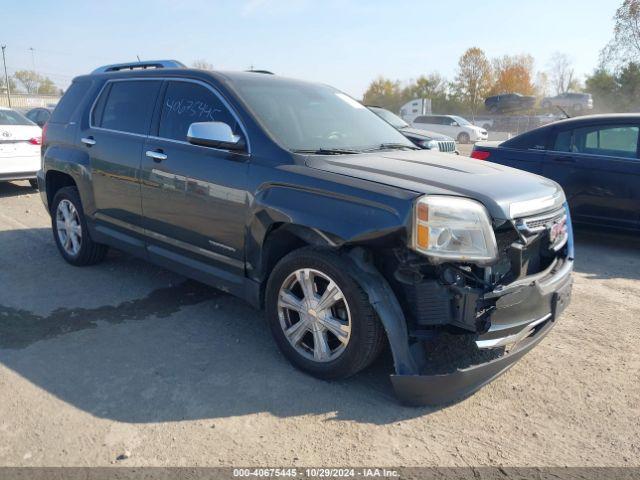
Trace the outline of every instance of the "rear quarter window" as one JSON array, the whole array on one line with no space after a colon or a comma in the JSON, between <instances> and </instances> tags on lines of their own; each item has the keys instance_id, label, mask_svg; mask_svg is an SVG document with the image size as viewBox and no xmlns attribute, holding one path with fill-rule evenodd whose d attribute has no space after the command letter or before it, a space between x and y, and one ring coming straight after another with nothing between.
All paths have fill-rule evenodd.
<instances>
[{"instance_id":1,"label":"rear quarter window","mask_svg":"<svg viewBox=\"0 0 640 480\"><path fill-rule=\"evenodd\" d=\"M89 79L82 81L74 81L58 103L49 121L53 123L68 123L76 109L84 99L92 83Z\"/></svg>"},{"instance_id":2,"label":"rear quarter window","mask_svg":"<svg viewBox=\"0 0 640 480\"><path fill-rule=\"evenodd\" d=\"M545 129L541 130L537 130L528 132L515 137L503 143L503 146L514 149L529 150L546 150L547 148L549 133L549 129Z\"/></svg>"}]
</instances>

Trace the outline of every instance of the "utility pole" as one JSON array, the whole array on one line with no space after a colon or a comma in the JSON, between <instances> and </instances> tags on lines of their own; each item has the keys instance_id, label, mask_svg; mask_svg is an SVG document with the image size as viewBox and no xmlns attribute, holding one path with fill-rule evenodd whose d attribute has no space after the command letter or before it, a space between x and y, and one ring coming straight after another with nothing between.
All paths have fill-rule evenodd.
<instances>
[{"instance_id":1,"label":"utility pole","mask_svg":"<svg viewBox=\"0 0 640 480\"><path fill-rule=\"evenodd\" d=\"M10 109L11 107L10 86L8 77L6 64L5 53L6 45L2 45L1 47L3 60L4 70L5 79L7 95L8 105Z\"/></svg>"}]
</instances>

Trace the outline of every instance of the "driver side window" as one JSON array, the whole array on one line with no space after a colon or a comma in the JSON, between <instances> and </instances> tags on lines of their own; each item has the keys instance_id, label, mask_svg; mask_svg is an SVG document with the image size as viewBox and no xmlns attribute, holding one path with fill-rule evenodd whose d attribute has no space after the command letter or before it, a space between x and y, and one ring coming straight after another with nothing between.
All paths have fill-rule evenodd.
<instances>
[{"instance_id":1,"label":"driver side window","mask_svg":"<svg viewBox=\"0 0 640 480\"><path fill-rule=\"evenodd\" d=\"M159 128L159 137L187 142L187 133L191 123L202 122L223 122L230 126L234 133L238 134L239 129L234 117L217 95L202 85L190 82L178 81L170 81L167 87L162 104Z\"/></svg>"}]
</instances>

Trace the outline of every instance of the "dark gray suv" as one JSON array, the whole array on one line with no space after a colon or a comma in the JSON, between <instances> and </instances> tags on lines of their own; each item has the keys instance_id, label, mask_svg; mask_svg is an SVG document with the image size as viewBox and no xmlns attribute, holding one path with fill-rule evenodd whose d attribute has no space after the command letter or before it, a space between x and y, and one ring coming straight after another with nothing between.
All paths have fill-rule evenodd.
<instances>
[{"instance_id":1,"label":"dark gray suv","mask_svg":"<svg viewBox=\"0 0 640 480\"><path fill-rule=\"evenodd\" d=\"M43 169L37 174L43 201L51 215L54 240L66 262L80 266L98 263L112 246L231 293L264 310L278 348L297 367L324 380L347 377L365 369L388 344L396 366L392 381L398 395L409 404L442 403L471 393L506 370L545 336L569 301L573 260L571 224L562 189L554 181L513 169L417 148L393 127L347 95L328 86L253 72L209 72L187 69L174 60L105 66L91 74L76 78L47 123L42 145ZM471 349L458 364L434 371L433 346L444 338Z\"/></svg>"}]
</instances>

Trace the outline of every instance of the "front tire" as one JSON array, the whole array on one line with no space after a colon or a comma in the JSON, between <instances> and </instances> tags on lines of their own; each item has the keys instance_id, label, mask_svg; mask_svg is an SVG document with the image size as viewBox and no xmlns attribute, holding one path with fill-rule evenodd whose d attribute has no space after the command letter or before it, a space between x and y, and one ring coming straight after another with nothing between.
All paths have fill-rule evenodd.
<instances>
[{"instance_id":1,"label":"front tire","mask_svg":"<svg viewBox=\"0 0 640 480\"><path fill-rule=\"evenodd\" d=\"M57 246L64 259L69 263L76 266L92 265L101 262L107 254L108 247L93 241L90 236L77 187L64 187L57 191L53 199L51 213L53 235Z\"/></svg>"},{"instance_id":2,"label":"front tire","mask_svg":"<svg viewBox=\"0 0 640 480\"><path fill-rule=\"evenodd\" d=\"M457 136L458 143L465 144L471 143L470 142L470 137L468 133L464 132L462 132Z\"/></svg>"},{"instance_id":3,"label":"front tire","mask_svg":"<svg viewBox=\"0 0 640 480\"><path fill-rule=\"evenodd\" d=\"M306 247L290 253L277 263L268 281L266 291L266 316L276 343L283 354L298 369L322 379L338 379L350 377L370 365L381 351L385 340L383 328L365 293L353 277L348 274L346 262L337 254L310 247Z\"/></svg>"},{"instance_id":4,"label":"front tire","mask_svg":"<svg viewBox=\"0 0 640 480\"><path fill-rule=\"evenodd\" d=\"M38 190L38 186L37 179L29 179L29 182L32 189Z\"/></svg>"}]
</instances>

